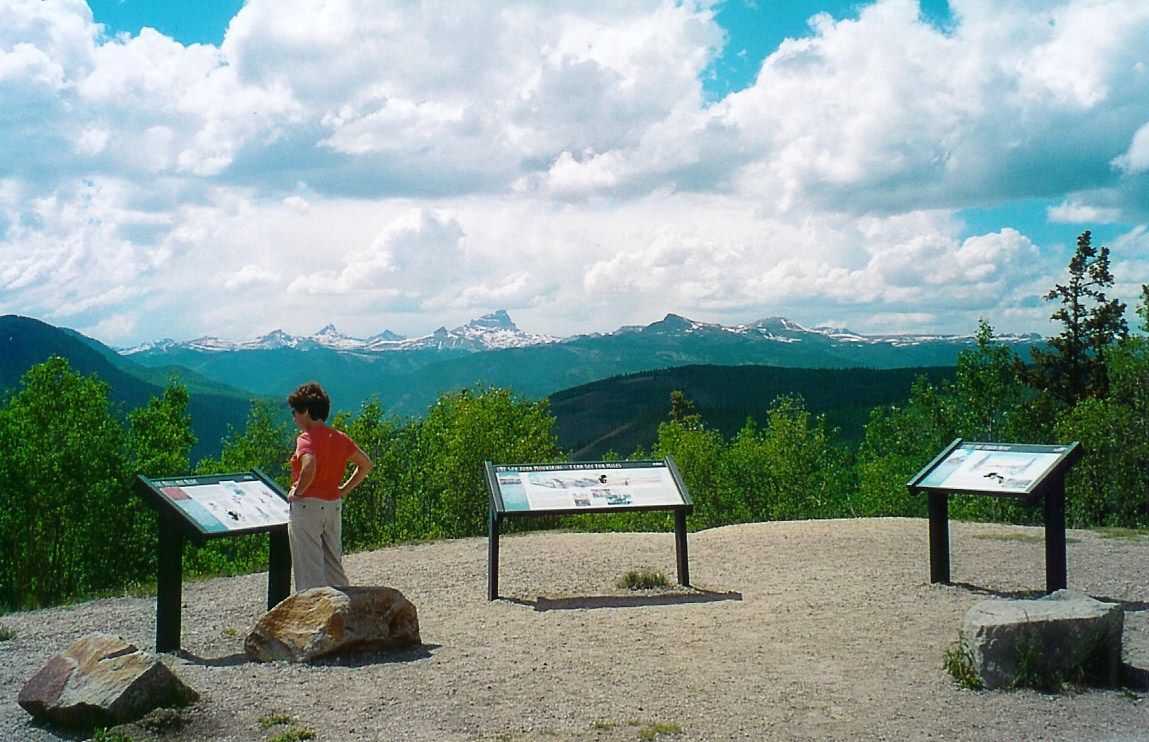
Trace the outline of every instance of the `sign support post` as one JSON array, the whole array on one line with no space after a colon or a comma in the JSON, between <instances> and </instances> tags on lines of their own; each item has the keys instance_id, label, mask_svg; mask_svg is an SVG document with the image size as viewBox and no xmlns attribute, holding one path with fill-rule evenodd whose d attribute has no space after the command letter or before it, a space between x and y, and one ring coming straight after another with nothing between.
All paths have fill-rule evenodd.
<instances>
[{"instance_id":1,"label":"sign support post","mask_svg":"<svg viewBox=\"0 0 1149 742\"><path fill-rule=\"evenodd\" d=\"M181 626L183 534L178 530L173 514L162 510L159 515L156 635L156 652L171 652L178 651L180 647Z\"/></svg>"},{"instance_id":2,"label":"sign support post","mask_svg":"<svg viewBox=\"0 0 1149 742\"><path fill-rule=\"evenodd\" d=\"M499 551L499 536L502 517L492 507L489 511L488 570L488 600L492 601L498 599L498 573Z\"/></svg>"},{"instance_id":3,"label":"sign support post","mask_svg":"<svg viewBox=\"0 0 1149 742\"><path fill-rule=\"evenodd\" d=\"M928 496L929 540L930 552L930 574L932 583L950 583L950 578L949 528L948 517L948 494L931 492Z\"/></svg>"},{"instance_id":4,"label":"sign support post","mask_svg":"<svg viewBox=\"0 0 1149 742\"><path fill-rule=\"evenodd\" d=\"M1067 587L1067 569L1064 476L1083 454L1079 443L1050 446L1015 444L963 442L960 438L955 440L906 485L912 493L926 492L928 499L930 578L932 583L951 583L948 511L948 496L960 493L1019 497L1032 506L1043 498L1045 529L1046 592L1051 593Z\"/></svg>"},{"instance_id":5,"label":"sign support post","mask_svg":"<svg viewBox=\"0 0 1149 742\"><path fill-rule=\"evenodd\" d=\"M1059 472L1051 483L1050 490L1045 494L1044 501L1045 533L1045 546L1047 593L1052 593L1067 588L1067 547L1065 505L1064 474Z\"/></svg>"},{"instance_id":6,"label":"sign support post","mask_svg":"<svg viewBox=\"0 0 1149 742\"><path fill-rule=\"evenodd\" d=\"M686 511L682 509L675 509L675 518L676 548L677 575L679 584L686 587L690 586L687 538Z\"/></svg>"},{"instance_id":7,"label":"sign support post","mask_svg":"<svg viewBox=\"0 0 1149 742\"><path fill-rule=\"evenodd\" d=\"M675 520L677 582L684 587L690 587L686 517L694 508L681 476L670 457L659 461L584 462L559 464L486 465L486 482L489 494L488 542L488 600L498 599L499 530L504 518L515 516L537 516L608 512L628 512L673 509Z\"/></svg>"},{"instance_id":8,"label":"sign support post","mask_svg":"<svg viewBox=\"0 0 1149 742\"><path fill-rule=\"evenodd\" d=\"M287 527L289 511L286 495L275 483L256 469L246 473L164 479L138 478L137 488L142 497L158 510L156 642L157 652L178 652L180 648L182 596L182 561L184 538L189 535L200 547L210 539L265 532L269 533L269 560L267 606L269 610L291 594L291 558Z\"/></svg>"}]
</instances>

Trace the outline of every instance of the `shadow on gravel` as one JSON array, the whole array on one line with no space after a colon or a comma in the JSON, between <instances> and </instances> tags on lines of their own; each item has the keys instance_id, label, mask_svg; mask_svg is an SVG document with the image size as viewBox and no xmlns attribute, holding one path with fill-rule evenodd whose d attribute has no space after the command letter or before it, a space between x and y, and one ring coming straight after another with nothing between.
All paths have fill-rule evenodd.
<instances>
[{"instance_id":1,"label":"shadow on gravel","mask_svg":"<svg viewBox=\"0 0 1149 742\"><path fill-rule=\"evenodd\" d=\"M236 653L217 658L204 658L187 651L181 650L176 655L192 664L210 667L229 667L245 664L251 661L249 657L244 653Z\"/></svg>"},{"instance_id":2,"label":"shadow on gravel","mask_svg":"<svg viewBox=\"0 0 1149 742\"><path fill-rule=\"evenodd\" d=\"M506 597L499 598L516 604L529 606L538 611L611 608L624 608L726 601L742 601L742 594L737 592L716 592L701 590L687 592L676 592L615 596L591 596L554 599L539 596L535 601Z\"/></svg>"},{"instance_id":3,"label":"shadow on gravel","mask_svg":"<svg viewBox=\"0 0 1149 742\"><path fill-rule=\"evenodd\" d=\"M430 658L433 651L442 645L422 644L418 646L390 649L352 651L342 654L317 658L308 664L315 666L362 667L374 665L411 662ZM189 663L209 667L229 667L251 663L256 664L244 653L237 653L217 658L204 658L182 650L178 655Z\"/></svg>"},{"instance_id":4,"label":"shadow on gravel","mask_svg":"<svg viewBox=\"0 0 1149 742\"><path fill-rule=\"evenodd\" d=\"M1026 590L1004 591L980 586L962 582L951 582L951 586L979 595L997 598L1017 600L1027 600L1038 599L1047 594L1041 590Z\"/></svg>"}]
</instances>

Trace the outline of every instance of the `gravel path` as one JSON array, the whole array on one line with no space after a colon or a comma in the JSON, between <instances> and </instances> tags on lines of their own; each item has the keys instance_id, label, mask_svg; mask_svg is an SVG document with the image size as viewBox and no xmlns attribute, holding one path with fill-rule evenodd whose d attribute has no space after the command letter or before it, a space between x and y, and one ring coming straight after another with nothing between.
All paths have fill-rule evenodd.
<instances>
[{"instance_id":1,"label":"gravel path","mask_svg":"<svg viewBox=\"0 0 1149 742\"><path fill-rule=\"evenodd\" d=\"M694 589L632 594L615 586L618 577L640 566L675 575L673 534L540 533L501 538L500 601L486 601L487 539L470 539L393 547L346 557L347 572L356 583L395 586L418 606L424 648L311 666L250 663L241 648L266 599L266 574L188 583L184 588L182 656L164 658L203 697L178 731L153 732L133 725L123 730L136 740L269 740L295 729L313 729L317 740L639 740L644 733L660 740L794 739L1077 740L1149 740L1149 701L1128 690L1049 695L1031 691L979 692L958 689L940 665L970 605L989 596L1038 597L1045 584L1042 529L956 522L951 525L952 586L930 586L926 521L913 519L869 519L748 524L690 534L690 568ZM0 617L16 638L0 643L0 737L19 740L68 739L33 725L15 700L22 685L56 653L91 630L114 633L149 650L154 648L155 598L124 597ZM1125 605L1125 663L1149 670L1149 537L1105 538L1096 533L1071 531L1068 545L1069 588ZM264 728L260 721L286 714L294 723Z\"/></svg>"}]
</instances>

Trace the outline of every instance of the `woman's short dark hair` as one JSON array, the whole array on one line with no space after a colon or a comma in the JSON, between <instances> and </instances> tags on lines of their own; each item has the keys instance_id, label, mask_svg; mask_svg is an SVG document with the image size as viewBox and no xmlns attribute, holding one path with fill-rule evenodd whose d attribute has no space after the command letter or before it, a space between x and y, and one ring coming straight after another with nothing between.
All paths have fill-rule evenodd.
<instances>
[{"instance_id":1,"label":"woman's short dark hair","mask_svg":"<svg viewBox=\"0 0 1149 742\"><path fill-rule=\"evenodd\" d=\"M287 402L291 409L297 412L307 412L311 419L317 421L325 421L330 413L330 399L321 386L316 382L312 381L301 385L291 394L287 398Z\"/></svg>"}]
</instances>

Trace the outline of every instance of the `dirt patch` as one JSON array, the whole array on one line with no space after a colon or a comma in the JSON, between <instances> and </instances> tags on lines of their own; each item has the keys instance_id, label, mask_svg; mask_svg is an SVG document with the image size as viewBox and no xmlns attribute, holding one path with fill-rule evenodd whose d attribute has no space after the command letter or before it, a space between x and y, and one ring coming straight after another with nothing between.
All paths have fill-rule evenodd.
<instances>
[{"instance_id":1,"label":"dirt patch","mask_svg":"<svg viewBox=\"0 0 1149 742\"><path fill-rule=\"evenodd\" d=\"M320 740L511 740L762 739L1149 740L1149 702L1127 689L1051 695L1030 691L986 692L960 690L940 666L970 604L988 597L1038 597L1045 585L1042 529L954 522L951 527L952 586L929 585L927 524L918 519L867 519L749 524L694 533L689 538L692 590L632 592L616 587L617 580L631 569L648 568L675 576L674 534L539 533L501 538L500 601L487 601L487 546L485 538L409 545L350 555L345 562L353 582L395 586L418 606L424 648L314 665L254 664L242 652L243 639L265 608L266 574L185 584L181 657L166 656L176 672L203 695L180 730L125 729L134 739L266 740L291 729L312 729ZM15 700L21 686L57 652L88 631L112 632L147 649L155 648L155 599L124 597L0 618L17 636L0 644L3 690L0 725L17 739L50 740L62 737L33 725ZM1125 663L1149 670L1149 537L1106 538L1096 533L1072 531L1068 546L1069 588L1125 606Z\"/></svg>"}]
</instances>

